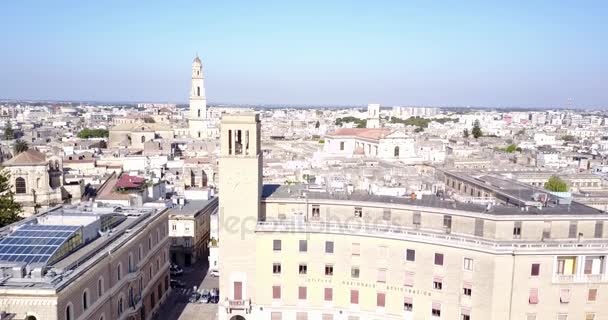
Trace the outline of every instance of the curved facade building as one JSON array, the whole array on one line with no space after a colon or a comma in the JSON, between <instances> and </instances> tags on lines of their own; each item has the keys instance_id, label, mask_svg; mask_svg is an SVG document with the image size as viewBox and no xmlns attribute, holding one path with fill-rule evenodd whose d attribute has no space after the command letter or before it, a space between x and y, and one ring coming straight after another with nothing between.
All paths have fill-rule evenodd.
<instances>
[{"instance_id":1,"label":"curved facade building","mask_svg":"<svg viewBox=\"0 0 608 320\"><path fill-rule=\"evenodd\" d=\"M371 196L367 194L333 194L309 191L299 186L261 185L261 155L259 151L259 119L254 115L224 117L222 125L222 158L220 162L220 319L270 319L274 320L335 319L345 320L382 319L578 319L593 320L608 317L608 311L601 302L608 293L606 261L608 243L604 226L608 216L599 211L577 203L534 206L531 200L512 205L484 206L447 201L433 196L419 199ZM521 199L532 199L532 195L521 195Z\"/></svg>"}]
</instances>

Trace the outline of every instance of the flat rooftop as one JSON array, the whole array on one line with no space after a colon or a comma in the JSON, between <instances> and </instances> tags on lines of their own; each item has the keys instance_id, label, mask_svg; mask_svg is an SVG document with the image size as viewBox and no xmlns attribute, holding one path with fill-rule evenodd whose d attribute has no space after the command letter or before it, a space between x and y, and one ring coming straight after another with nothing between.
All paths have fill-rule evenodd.
<instances>
[{"instance_id":1,"label":"flat rooftop","mask_svg":"<svg viewBox=\"0 0 608 320\"><path fill-rule=\"evenodd\" d=\"M169 216L187 216L192 217L197 215L201 211L211 204L218 201L218 197L213 197L206 200L187 200L184 205L176 204L171 208L168 211Z\"/></svg>"},{"instance_id":2,"label":"flat rooftop","mask_svg":"<svg viewBox=\"0 0 608 320\"><path fill-rule=\"evenodd\" d=\"M433 196L424 196L413 200L409 197L402 197L371 195L366 192L356 191L352 193L338 192L331 193L323 191L309 190L306 185L275 185L269 184L263 186L262 199L274 200L287 199L303 199L351 201L374 202L384 204L401 204L403 205L455 210L489 214L494 215L575 215L605 214L601 211L574 201L569 205L559 205L541 208L529 207L528 211L522 211L521 207L502 205L495 205L488 211L486 206L469 203L465 203Z\"/></svg>"}]
</instances>

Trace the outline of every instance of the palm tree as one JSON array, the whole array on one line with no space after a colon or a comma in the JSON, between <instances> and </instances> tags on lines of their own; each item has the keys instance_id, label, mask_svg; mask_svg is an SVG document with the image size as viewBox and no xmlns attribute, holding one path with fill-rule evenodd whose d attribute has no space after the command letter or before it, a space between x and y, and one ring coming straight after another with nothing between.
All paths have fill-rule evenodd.
<instances>
[{"instance_id":1,"label":"palm tree","mask_svg":"<svg viewBox=\"0 0 608 320\"><path fill-rule=\"evenodd\" d=\"M15 143L13 147L14 154L16 155L29 149L27 142L19 139L20 140L15 141Z\"/></svg>"}]
</instances>

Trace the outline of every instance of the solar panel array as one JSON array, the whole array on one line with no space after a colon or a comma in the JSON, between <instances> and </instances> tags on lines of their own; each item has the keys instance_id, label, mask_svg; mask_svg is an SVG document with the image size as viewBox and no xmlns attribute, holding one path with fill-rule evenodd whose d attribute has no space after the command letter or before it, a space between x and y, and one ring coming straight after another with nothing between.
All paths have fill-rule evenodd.
<instances>
[{"instance_id":1,"label":"solar panel array","mask_svg":"<svg viewBox=\"0 0 608 320\"><path fill-rule=\"evenodd\" d=\"M70 239L80 228L79 226L49 225L26 224L20 227L6 237L0 240L0 261L7 262L48 263L54 253L58 251L64 243Z\"/></svg>"}]
</instances>

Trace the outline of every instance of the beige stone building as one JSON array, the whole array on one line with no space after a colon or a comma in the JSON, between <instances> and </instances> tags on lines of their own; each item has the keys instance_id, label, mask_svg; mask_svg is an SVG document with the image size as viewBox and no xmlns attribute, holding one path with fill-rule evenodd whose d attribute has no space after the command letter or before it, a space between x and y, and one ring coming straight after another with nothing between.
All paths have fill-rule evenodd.
<instances>
[{"instance_id":1,"label":"beige stone building","mask_svg":"<svg viewBox=\"0 0 608 320\"><path fill-rule=\"evenodd\" d=\"M144 208L84 207L61 207L1 230L0 247L0 266L3 276L0 281L0 309L16 319L39 320L70 320L151 319L170 290L169 281L169 244L167 211Z\"/></svg>"},{"instance_id":2,"label":"beige stone building","mask_svg":"<svg viewBox=\"0 0 608 320\"><path fill-rule=\"evenodd\" d=\"M116 125L109 130L108 148L120 148L143 149L146 142L153 141L159 139L170 140L174 138L174 131L169 125L161 123L148 123L140 120L130 123L124 123Z\"/></svg>"},{"instance_id":3,"label":"beige stone building","mask_svg":"<svg viewBox=\"0 0 608 320\"><path fill-rule=\"evenodd\" d=\"M490 207L468 203L443 200L439 197L382 197L356 193L342 194L311 191L302 186L262 185L262 162L259 139L259 119L255 114L225 116L222 121L219 220L220 320L265 319L279 320L330 319L348 320L381 319L491 319L562 320L573 319L596 320L608 317L603 296L608 293L608 273L606 262L608 251L607 214L576 202L541 206L523 201Z\"/></svg>"}]
</instances>

